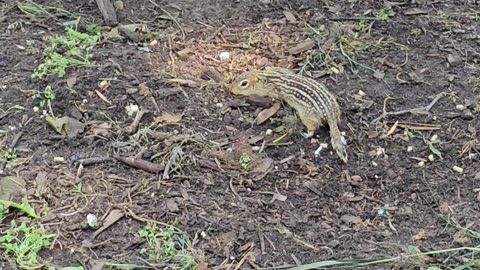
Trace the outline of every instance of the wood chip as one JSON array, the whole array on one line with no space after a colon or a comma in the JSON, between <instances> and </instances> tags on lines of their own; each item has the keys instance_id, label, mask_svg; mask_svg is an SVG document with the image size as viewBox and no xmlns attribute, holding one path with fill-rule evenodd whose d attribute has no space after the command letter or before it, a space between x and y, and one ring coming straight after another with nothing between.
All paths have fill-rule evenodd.
<instances>
[{"instance_id":1,"label":"wood chip","mask_svg":"<svg viewBox=\"0 0 480 270\"><path fill-rule=\"evenodd\" d=\"M294 15L292 15L294 14L288 11L284 11L285 18L291 23L293 24L297 23L297 21Z\"/></svg>"},{"instance_id":2,"label":"wood chip","mask_svg":"<svg viewBox=\"0 0 480 270\"><path fill-rule=\"evenodd\" d=\"M97 5L104 19L106 25L109 26L114 26L114 25L118 24L117 15L114 7L111 1L109 0L96 0Z\"/></svg>"},{"instance_id":3,"label":"wood chip","mask_svg":"<svg viewBox=\"0 0 480 270\"><path fill-rule=\"evenodd\" d=\"M308 39L298 44L294 47L290 49L289 48L289 53L293 55L301 53L311 49L315 47L316 46L316 42L315 41L311 39Z\"/></svg>"},{"instance_id":4,"label":"wood chip","mask_svg":"<svg viewBox=\"0 0 480 270\"><path fill-rule=\"evenodd\" d=\"M407 16L412 15L423 15L428 14L429 10L425 9L416 8L412 8L410 9L409 9L403 12L403 14Z\"/></svg>"},{"instance_id":5,"label":"wood chip","mask_svg":"<svg viewBox=\"0 0 480 270\"><path fill-rule=\"evenodd\" d=\"M109 227L119 220L124 216L124 212L123 211L118 209L115 209L111 211L105 219L103 226L95 231L92 236L92 239L95 238L101 233Z\"/></svg>"},{"instance_id":6,"label":"wood chip","mask_svg":"<svg viewBox=\"0 0 480 270\"><path fill-rule=\"evenodd\" d=\"M260 112L257 117L256 123L259 125L263 123L271 117L277 113L280 108L280 104L278 103L273 103L275 104L271 107Z\"/></svg>"}]
</instances>

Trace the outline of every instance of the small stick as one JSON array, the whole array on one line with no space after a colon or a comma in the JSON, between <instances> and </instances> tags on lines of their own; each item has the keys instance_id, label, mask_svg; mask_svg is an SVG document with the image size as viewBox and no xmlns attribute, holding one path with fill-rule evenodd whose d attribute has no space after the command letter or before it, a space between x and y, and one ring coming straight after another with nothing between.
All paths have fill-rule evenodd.
<instances>
[{"instance_id":1,"label":"small stick","mask_svg":"<svg viewBox=\"0 0 480 270\"><path fill-rule=\"evenodd\" d=\"M144 110L139 110L136 115L134 120L130 126L126 129L127 133L132 134L136 132L138 128L140 122L145 112Z\"/></svg>"},{"instance_id":2,"label":"small stick","mask_svg":"<svg viewBox=\"0 0 480 270\"><path fill-rule=\"evenodd\" d=\"M423 107L408 109L399 111L389 112L384 111L382 115L372 121L372 125L376 123L387 116L392 115L399 115L409 113L414 114L429 113L429 112L433 106L437 103L440 98L444 96L445 92L442 92L435 97L429 105Z\"/></svg>"},{"instance_id":3,"label":"small stick","mask_svg":"<svg viewBox=\"0 0 480 270\"><path fill-rule=\"evenodd\" d=\"M136 159L129 157L128 158L122 157L118 155L114 155L114 158L119 161L129 166L139 169L143 170L150 173L158 173L164 170L164 166L140 159Z\"/></svg>"}]
</instances>

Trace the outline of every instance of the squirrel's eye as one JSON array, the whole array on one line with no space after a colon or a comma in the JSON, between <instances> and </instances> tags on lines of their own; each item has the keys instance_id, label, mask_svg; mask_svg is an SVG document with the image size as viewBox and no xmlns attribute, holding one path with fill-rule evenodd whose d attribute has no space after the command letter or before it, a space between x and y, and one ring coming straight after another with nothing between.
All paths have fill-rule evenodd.
<instances>
[{"instance_id":1,"label":"squirrel's eye","mask_svg":"<svg viewBox=\"0 0 480 270\"><path fill-rule=\"evenodd\" d=\"M244 80L240 82L240 86L243 88L247 87L249 83L249 81L248 80Z\"/></svg>"}]
</instances>

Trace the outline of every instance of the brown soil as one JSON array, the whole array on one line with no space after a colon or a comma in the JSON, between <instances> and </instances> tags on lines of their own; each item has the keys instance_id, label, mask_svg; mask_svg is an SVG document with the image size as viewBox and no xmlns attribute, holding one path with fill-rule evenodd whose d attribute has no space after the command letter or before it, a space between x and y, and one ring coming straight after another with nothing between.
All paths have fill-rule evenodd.
<instances>
[{"instance_id":1,"label":"brown soil","mask_svg":"<svg viewBox=\"0 0 480 270\"><path fill-rule=\"evenodd\" d=\"M422 251L480 245L477 239L454 239L456 230L446 220L480 232L480 148L479 93L480 27L476 1L410 1L392 6L395 15L386 21L374 21L369 33L361 30L359 17L376 17L384 7L383 1L217 1L213 0L151 1L124 0L124 10L118 11L119 23L145 23L156 36L157 43L143 45L130 42L104 42L96 47L93 66L68 70L66 77L31 80L32 69L39 63L46 36L63 33L64 16L47 19L31 18L20 12L12 1L0 4L0 68L0 130L5 131L0 145L4 151L19 133L23 134L16 145L17 161L1 163L3 176L19 174L26 182L29 198L48 231L58 234L50 250L41 253L41 260L57 266L88 265L94 259L145 265L139 254L142 243L134 234L149 220L172 224L188 233L196 249L202 252L210 268L233 269L242 262L241 269L287 265L331 259L395 256L408 252L407 247L412 244ZM255 118L262 108L228 93L230 80L242 71L280 65L298 70L314 54L326 56L329 66L319 64L307 68L305 76L313 76L337 96L343 111L341 127L348 142L349 163L343 165L334 154L324 150L317 159L313 154L319 143L329 143L328 127L319 131L316 141L302 138L299 132L303 130L290 108L283 106L277 114L263 124L255 125ZM32 107L39 105L28 90L42 90L51 84L57 96L52 108L57 117L68 116L87 124L84 131L73 138L61 138ZM133 156L166 166L176 152L181 166L171 168L167 178L163 172L152 174L114 160L79 167L79 161L89 157ZM82 24L103 24L102 16L94 1L40 1L82 15ZM78 227L91 212L101 221L115 208L126 214L96 237L92 237L95 230ZM441 92L445 93L428 113L389 115L373 123L384 111L398 111L426 106ZM126 133L134 119L124 108L134 103L145 111L137 133ZM272 142L283 134L264 135L268 129L274 130L283 125L297 130L276 144ZM292 56L288 51L308 38L316 40L314 48ZM184 115L178 123L159 123L157 118L165 112ZM350 64L339 48L340 39L345 53L354 57L357 63L377 70L378 75L360 65ZM435 134L440 142L433 145L443 157L436 156L427 143ZM246 170L239 164L243 154L254 160ZM39 191L38 175L46 177L45 191ZM218 60L221 52L230 52L230 60ZM99 83L104 80L111 85L105 90L100 90ZM4 111L15 105L24 106L24 110ZM297 22L286 19L285 10L294 15ZM100 99L95 90L101 91L111 105ZM17 215L5 220L0 229L5 228ZM164 96L171 89L182 89L177 94ZM67 81L75 77L77 82L69 88ZM168 81L172 78L182 79L181 83ZM25 46L27 40L33 41L33 47ZM63 157L65 162L57 162L54 157ZM381 209L387 209L388 215L380 215ZM339 72L328 72L333 65ZM462 168L462 173L455 171L454 166ZM80 185L83 195L75 191Z\"/></svg>"}]
</instances>

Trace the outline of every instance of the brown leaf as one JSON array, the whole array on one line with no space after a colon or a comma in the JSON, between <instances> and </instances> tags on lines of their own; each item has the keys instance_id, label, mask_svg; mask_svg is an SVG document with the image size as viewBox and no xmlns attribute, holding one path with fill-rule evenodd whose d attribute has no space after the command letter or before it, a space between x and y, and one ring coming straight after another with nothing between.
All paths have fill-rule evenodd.
<instances>
[{"instance_id":1,"label":"brown leaf","mask_svg":"<svg viewBox=\"0 0 480 270\"><path fill-rule=\"evenodd\" d=\"M115 209L111 211L105 219L105 220L102 227L98 229L93 233L92 238L95 238L101 233L113 224L119 220L124 216L124 212L123 211L118 209Z\"/></svg>"},{"instance_id":2,"label":"brown leaf","mask_svg":"<svg viewBox=\"0 0 480 270\"><path fill-rule=\"evenodd\" d=\"M295 24L297 21L294 15L292 15L294 14L288 11L284 11L285 18L290 22L290 23Z\"/></svg>"},{"instance_id":3,"label":"brown leaf","mask_svg":"<svg viewBox=\"0 0 480 270\"><path fill-rule=\"evenodd\" d=\"M265 159L255 161L250 165L252 169L249 174L253 181L258 181L264 178L273 168L273 159L269 158L265 158Z\"/></svg>"},{"instance_id":4,"label":"brown leaf","mask_svg":"<svg viewBox=\"0 0 480 270\"><path fill-rule=\"evenodd\" d=\"M260 112L257 117L256 121L257 125L259 125L263 123L267 120L272 116L275 115L280 108L280 104L278 103L274 103L273 106Z\"/></svg>"},{"instance_id":5,"label":"brown leaf","mask_svg":"<svg viewBox=\"0 0 480 270\"><path fill-rule=\"evenodd\" d=\"M310 39L308 39L298 44L294 47L289 49L289 53L292 54L292 55L301 53L311 49L315 47L316 44L314 40Z\"/></svg>"},{"instance_id":6,"label":"brown leaf","mask_svg":"<svg viewBox=\"0 0 480 270\"><path fill-rule=\"evenodd\" d=\"M83 132L86 125L83 123L73 118L67 117L67 116L60 118L59 118L48 116L46 119L49 125L58 133L62 135L66 135L66 136L71 138L77 136L78 134Z\"/></svg>"},{"instance_id":7,"label":"brown leaf","mask_svg":"<svg viewBox=\"0 0 480 270\"><path fill-rule=\"evenodd\" d=\"M139 94L142 96L150 96L151 94L150 89L147 84L148 83L144 82L140 84L139 83L138 89L139 87Z\"/></svg>"},{"instance_id":8,"label":"brown leaf","mask_svg":"<svg viewBox=\"0 0 480 270\"><path fill-rule=\"evenodd\" d=\"M68 87L71 88L74 86L77 80L77 77L76 76L72 76L68 78L67 78L66 82Z\"/></svg>"},{"instance_id":9,"label":"brown leaf","mask_svg":"<svg viewBox=\"0 0 480 270\"><path fill-rule=\"evenodd\" d=\"M179 208L177 203L174 198L170 198L166 200L166 206L169 212L171 212L175 213L179 211Z\"/></svg>"},{"instance_id":10,"label":"brown leaf","mask_svg":"<svg viewBox=\"0 0 480 270\"><path fill-rule=\"evenodd\" d=\"M430 235L423 230L422 230L414 236L415 240L426 240L431 237L430 236Z\"/></svg>"},{"instance_id":11,"label":"brown leaf","mask_svg":"<svg viewBox=\"0 0 480 270\"><path fill-rule=\"evenodd\" d=\"M22 198L26 195L25 182L22 178L18 178L13 176L5 176L7 177L0 178L0 200L12 201L14 200L20 202Z\"/></svg>"},{"instance_id":12,"label":"brown leaf","mask_svg":"<svg viewBox=\"0 0 480 270\"><path fill-rule=\"evenodd\" d=\"M154 122L158 124L159 123L179 123L183 116L183 114L174 114L166 112L163 112L161 116L155 117Z\"/></svg>"}]
</instances>

